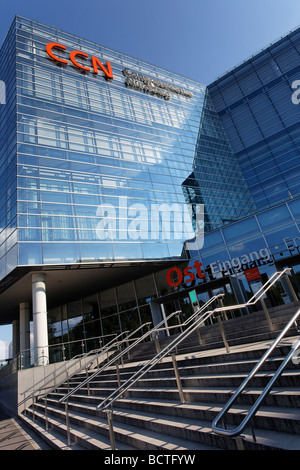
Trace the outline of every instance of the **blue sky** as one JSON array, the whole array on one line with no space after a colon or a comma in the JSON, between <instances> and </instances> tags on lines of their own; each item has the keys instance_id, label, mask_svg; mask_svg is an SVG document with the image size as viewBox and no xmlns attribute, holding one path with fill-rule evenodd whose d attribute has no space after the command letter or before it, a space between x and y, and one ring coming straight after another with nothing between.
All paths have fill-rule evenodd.
<instances>
[{"instance_id":1,"label":"blue sky","mask_svg":"<svg viewBox=\"0 0 300 470\"><path fill-rule=\"evenodd\" d=\"M15 14L40 21L79 35L119 51L189 77L206 85L238 63L267 45L300 24L300 0L137 0L50 0L0 0L1 12L0 41L1 43Z\"/></svg>"},{"instance_id":2,"label":"blue sky","mask_svg":"<svg viewBox=\"0 0 300 470\"><path fill-rule=\"evenodd\" d=\"M13 19L16 14L48 24L78 35L129 55L183 75L207 85L220 75L296 27L300 24L300 0L137 0L50 0L0 0L1 13L0 38L1 44ZM0 360L7 341L11 341L11 327L0 327Z\"/></svg>"}]
</instances>

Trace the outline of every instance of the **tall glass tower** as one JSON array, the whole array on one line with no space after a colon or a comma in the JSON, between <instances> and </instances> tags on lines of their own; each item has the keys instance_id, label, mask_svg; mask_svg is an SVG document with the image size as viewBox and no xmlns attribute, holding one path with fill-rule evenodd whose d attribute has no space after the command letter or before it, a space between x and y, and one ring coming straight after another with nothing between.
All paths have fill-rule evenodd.
<instances>
[{"instance_id":1,"label":"tall glass tower","mask_svg":"<svg viewBox=\"0 0 300 470\"><path fill-rule=\"evenodd\" d=\"M1 223L1 279L16 266L62 265L125 260L169 260L182 258L186 231L180 232L173 222L184 216L185 206L195 203L190 197L192 190L197 196L197 203L204 204L206 231L249 213L252 206L243 178L217 115L203 85L51 27L16 16L1 50L1 76L7 83L7 104L1 109L1 182L2 186Z\"/></svg>"},{"instance_id":2,"label":"tall glass tower","mask_svg":"<svg viewBox=\"0 0 300 470\"><path fill-rule=\"evenodd\" d=\"M203 215L205 232L247 215L253 211L253 204L243 176L224 131L223 125L204 86L197 82L52 27L16 16L0 51L0 79L6 86L5 104L0 104L0 183L1 189L0 222L0 304L2 323L24 318L25 312L32 311L35 347L38 352L47 344L47 307L50 312L52 324L73 325L83 316L93 318L93 329L98 305L107 315L101 324L126 325L131 313L127 312L129 300L120 322L114 299L128 296L129 288L121 295L115 287L125 279L132 283L140 276L152 276L162 265L165 270L176 261L188 261L191 255L186 249L186 240L193 240L198 232L197 217ZM142 295L144 302L154 294L149 292L150 279L142 293L137 284L132 296ZM74 300L92 294L93 300L83 315L81 303ZM100 301L95 293L111 287L107 301L102 293ZM150 309L144 304L133 313L142 317L142 308ZM67 310L66 303L74 301L76 305Z\"/></svg>"}]
</instances>

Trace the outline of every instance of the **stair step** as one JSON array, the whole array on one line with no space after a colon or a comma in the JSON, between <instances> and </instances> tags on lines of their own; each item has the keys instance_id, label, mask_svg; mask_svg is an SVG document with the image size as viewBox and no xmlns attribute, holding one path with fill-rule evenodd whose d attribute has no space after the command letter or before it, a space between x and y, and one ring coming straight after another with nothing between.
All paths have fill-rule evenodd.
<instances>
[{"instance_id":1,"label":"stair step","mask_svg":"<svg viewBox=\"0 0 300 470\"><path fill-rule=\"evenodd\" d=\"M176 358L186 403L180 403L171 357L165 357L150 371L146 374L121 398L114 403L113 422L117 449L166 450L197 450L236 449L236 439L214 433L211 428L213 420L266 351L272 341L262 344L258 342L232 348L228 354L223 346L216 350L198 351L181 354L177 354ZM65 414L65 404L58 402L65 394L86 379L86 370L73 376L69 384L64 384L48 395L47 402L49 422L49 430L45 432L45 421L44 402L39 400L35 405L35 410L38 421L32 422L32 410L28 410L26 418L38 432L51 442L54 448L78 450L89 449L107 450L111 449L106 412L96 407L118 387L116 367L110 366L90 380L89 391L86 386L82 387L69 398L69 414L71 430L72 446L67 445ZM254 417L253 424L257 441L255 443L249 429L242 433L245 449L275 449L300 450L300 415L298 411L300 407L300 372L298 367L290 363ZM251 407L290 349L294 338L286 338L267 361L227 414L225 420L229 428L237 426ZM119 367L121 382L127 381L146 361L132 360ZM98 369L92 369L87 372L90 378Z\"/></svg>"},{"instance_id":2,"label":"stair step","mask_svg":"<svg viewBox=\"0 0 300 470\"><path fill-rule=\"evenodd\" d=\"M218 447L235 448L235 444L232 439L214 434L211 429L211 421L187 418L176 416L168 416L158 413L152 414L142 411L116 408L113 413L114 430L116 437L120 440L128 439L131 444L137 445L137 440L142 439L138 444L139 449L159 449L158 441L166 441L166 435L169 444L166 448L170 450L182 450ZM244 443L247 449L283 449L287 448L300 450L299 436L295 437L282 432L255 428L257 443L253 442L252 434L248 431L243 432ZM70 422L78 424L81 422L83 426L95 429L100 427L107 429L106 412L96 411L94 406L77 403L70 403L69 410ZM48 404L48 413L64 416L63 410ZM235 413L239 412L238 408L235 408Z\"/></svg>"},{"instance_id":3,"label":"stair step","mask_svg":"<svg viewBox=\"0 0 300 470\"><path fill-rule=\"evenodd\" d=\"M198 402L209 401L225 404L232 396L235 390L235 387L222 387L183 387L184 398L186 402ZM290 387L275 387L266 398L264 403L268 406L273 406L300 407L300 390ZM169 387L159 388L140 387L135 388L133 387L127 392L130 397L143 398L168 398L174 400L179 400L179 394L178 389ZM257 399L261 392L261 388L250 387L237 399L237 403L251 404ZM80 389L79 394L86 394L86 396L96 396L105 397L111 394L116 389L107 387L97 388L90 387L90 395L88 395L86 389ZM68 392L67 388L64 390L60 388L60 398ZM102 401L100 397L99 402Z\"/></svg>"},{"instance_id":4,"label":"stair step","mask_svg":"<svg viewBox=\"0 0 300 470\"><path fill-rule=\"evenodd\" d=\"M111 444L108 436L100 435L92 430L88 429L84 426L80 426L73 422L70 429L71 439L71 443L68 447L67 440L67 429L65 415L62 411L59 416L48 416L48 431L45 430L46 424L45 413L35 409L35 421L33 424L32 415L32 411L30 408L27 413L32 417L27 416L25 417L27 424L31 425L32 429L36 430L36 427L39 426L39 432L43 434L43 438L46 434L48 443L54 448L61 450L111 450ZM134 448L121 442L117 442L117 450L133 450ZM51 412L50 407L48 412ZM72 417L70 413L70 420Z\"/></svg>"},{"instance_id":5,"label":"stair step","mask_svg":"<svg viewBox=\"0 0 300 470\"><path fill-rule=\"evenodd\" d=\"M182 404L177 401L164 400L145 400L124 398L116 402L114 408L120 411L124 408L129 412L137 413L141 412L145 412L155 417L157 413L171 419L182 419L205 420L211 423L222 408L221 404L211 402L207 403L186 403ZM300 415L298 410L284 408L261 406L256 415L253 421L253 426L261 428L300 434ZM89 397L88 402L86 396L76 396L76 399L69 402L69 406L73 409L85 409L91 414L97 414L96 406L102 401L97 397ZM233 405L229 411L226 420L227 424L237 425L241 422L242 418L250 409L250 405ZM54 404L58 403L53 399L48 402Z\"/></svg>"},{"instance_id":6,"label":"stair step","mask_svg":"<svg viewBox=\"0 0 300 470\"><path fill-rule=\"evenodd\" d=\"M52 449L57 450L83 450L83 448L77 444L70 447L63 438L62 433L54 430L56 429L51 429L51 431L46 431L45 426L41 426L41 421L33 421L29 416L22 414L20 417L21 420L36 433L42 435L43 439L47 442ZM49 425L53 424L53 420L49 420Z\"/></svg>"},{"instance_id":7,"label":"stair step","mask_svg":"<svg viewBox=\"0 0 300 470\"><path fill-rule=\"evenodd\" d=\"M182 438L176 438L159 432L141 428L136 426L114 422L114 433L116 441L121 443L123 449L126 442L126 447L137 448L144 450L158 450L162 449L171 451L174 450L188 450L192 449L199 450L217 450L213 446L191 442ZM69 417L72 429L72 435L79 438L77 429L83 429L86 431L84 439L89 442L88 436L91 434L91 428L93 431L97 430L97 435L101 434L108 435L108 426L106 418L93 417L88 414L80 412L75 413L69 410ZM64 411L48 405L48 412L51 416L51 423L55 422L60 424L61 428L66 431L66 426L64 423ZM45 421L45 415L40 411L36 413L40 420ZM93 442L92 445L100 445ZM55 417L52 416L55 412ZM120 444L118 449L121 449ZM111 448L108 446L107 450Z\"/></svg>"}]
</instances>

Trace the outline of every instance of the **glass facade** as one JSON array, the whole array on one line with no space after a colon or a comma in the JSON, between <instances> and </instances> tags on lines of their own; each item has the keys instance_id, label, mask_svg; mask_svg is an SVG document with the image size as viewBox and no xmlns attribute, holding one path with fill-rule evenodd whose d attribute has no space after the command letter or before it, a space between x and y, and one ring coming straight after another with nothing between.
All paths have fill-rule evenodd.
<instances>
[{"instance_id":1,"label":"glass facade","mask_svg":"<svg viewBox=\"0 0 300 470\"><path fill-rule=\"evenodd\" d=\"M203 202L205 209L205 231L208 232L227 223L234 221L247 215L253 211L255 207L254 203L236 158L215 108L209 93L206 91L195 155L194 173L196 181L199 186L200 201Z\"/></svg>"},{"instance_id":2,"label":"glass facade","mask_svg":"<svg viewBox=\"0 0 300 470\"><path fill-rule=\"evenodd\" d=\"M263 272L267 271L271 274L276 271L276 263L285 259L288 266L289 257L300 253L300 199L294 200L274 207L218 229L206 235L204 247L200 251L194 250L191 254L190 266L194 265L194 260L198 259L202 262L206 276L206 281L230 275L243 276L245 270L256 266ZM204 281L198 279L195 284L200 284Z\"/></svg>"},{"instance_id":3,"label":"glass facade","mask_svg":"<svg viewBox=\"0 0 300 470\"><path fill-rule=\"evenodd\" d=\"M5 104L0 104L0 193L1 197L0 208L0 279L16 267L18 262L17 251L17 165L16 147L17 145L16 128L16 103L17 99L16 94L16 58L15 54L16 40L13 24L7 35L0 51L0 69L1 79L5 84Z\"/></svg>"},{"instance_id":4,"label":"glass facade","mask_svg":"<svg viewBox=\"0 0 300 470\"><path fill-rule=\"evenodd\" d=\"M111 340L112 336L128 330L132 331L148 322L152 322L150 301L161 299L166 316L180 308L186 318L194 312L186 289L199 289L198 300L203 303L212 295L226 290L227 299L233 304L237 302L230 280L234 277L238 279L245 298L253 296L253 285L245 276L245 271L255 267L260 271L261 279L265 281L274 273L279 270L278 261L283 266L290 266L289 257L300 254L300 201L295 199L225 226L206 234L204 248L190 252L191 258L186 264L195 275L195 281L183 283L178 286L170 286L165 279L169 267L157 272L57 307L50 309L48 313L51 356L61 357L63 350L67 357L72 357L76 354L98 346L99 338L107 342ZM273 287L273 298L270 307L286 303L286 292L283 287ZM295 291L300 293L300 256L293 263L293 275L291 279ZM205 273L205 278L198 279L194 265L197 260L202 263L202 272ZM225 279L219 288L211 287L213 281ZM168 300L168 296L175 293L180 294L175 302Z\"/></svg>"},{"instance_id":5,"label":"glass facade","mask_svg":"<svg viewBox=\"0 0 300 470\"><path fill-rule=\"evenodd\" d=\"M300 296L300 212L298 108L292 101L292 85L299 73L300 30L290 34L206 87L194 81L45 25L16 16L0 51L0 79L6 83L6 104L0 107L0 179L1 193L0 216L0 281L15 269L16 290L19 282L24 286L32 272L44 271L47 285L47 272L64 272L59 297L49 295L48 334L52 360L60 360L94 348L118 333L135 329L157 317L157 304L166 315L180 308L186 317L193 312L188 290L196 288L199 302L205 302L220 289L226 290L227 300L236 301L235 285L248 296L252 288L245 275L246 271L257 267L263 280L283 266L293 265L293 285ZM170 267L190 267L196 278L191 282L169 284L167 274ZM71 280L66 281L68 292L63 290L69 267L75 280L77 267L83 268L77 279L93 277L93 287L82 288L80 294L72 291ZM186 227L192 222L195 234L199 207L204 207L204 243L188 244L194 237ZM128 275L114 278L110 271L104 288L101 282L113 264L120 265L128 266ZM11 318L19 316L19 303L31 302L30 292L25 299L10 300ZM285 302L285 292L276 292L274 306ZM203 278L197 276L196 260L202 263ZM158 271L158 262L164 261L163 267ZM135 270L135 262L144 269ZM4 301L0 293L0 308Z\"/></svg>"},{"instance_id":6,"label":"glass facade","mask_svg":"<svg viewBox=\"0 0 300 470\"><path fill-rule=\"evenodd\" d=\"M99 261L170 259L182 256L184 237L167 237L161 223L154 236L150 225L152 207L162 206L161 218L171 205L181 208L186 204L181 184L191 170L203 103L204 87L196 83L63 32L18 17L16 23L17 69L18 183L18 219L19 265L64 264ZM98 58L104 65L109 61L113 74L113 80L106 80L104 76L86 73L73 66L62 67L46 55L45 50L49 42L63 44L69 52L77 50ZM189 92L191 96L170 92L170 100L132 87L123 72L150 77ZM57 57L67 55L56 50Z\"/></svg>"},{"instance_id":7,"label":"glass facade","mask_svg":"<svg viewBox=\"0 0 300 470\"><path fill-rule=\"evenodd\" d=\"M245 185L241 184L243 177L226 137L223 128L203 85L48 26L16 17L2 50L4 59L3 68L8 74L8 104L1 121L5 135L9 132L12 140L2 149L4 165L1 178L3 179L2 238L1 279L16 266L60 265L91 262L133 260L166 260L187 258L183 248L186 239L191 238L185 214L186 208L194 223L193 212L196 204L204 205L206 232L252 211L251 197ZM89 73L82 69L88 64L86 57L95 58L112 71L113 79L108 79L104 73ZM50 41L59 46L55 50L56 61L45 52ZM77 51L76 62L66 60L72 51ZM183 223L181 232L175 224L179 219Z\"/></svg>"},{"instance_id":8,"label":"glass facade","mask_svg":"<svg viewBox=\"0 0 300 470\"><path fill-rule=\"evenodd\" d=\"M299 180L300 172L299 107L292 102L292 83L300 78L300 29L296 30L243 63L208 86L209 91L225 129L232 147L239 162L258 210L278 203L300 194L300 184Z\"/></svg>"},{"instance_id":9,"label":"glass facade","mask_svg":"<svg viewBox=\"0 0 300 470\"><path fill-rule=\"evenodd\" d=\"M49 309L48 316L49 327L50 361L62 360L64 354L67 359L76 355L99 347L99 341L106 344L119 334L126 331L133 331L148 322L152 322L149 300L157 298L157 280L153 274L134 281L127 282L118 286L51 309Z\"/></svg>"}]
</instances>

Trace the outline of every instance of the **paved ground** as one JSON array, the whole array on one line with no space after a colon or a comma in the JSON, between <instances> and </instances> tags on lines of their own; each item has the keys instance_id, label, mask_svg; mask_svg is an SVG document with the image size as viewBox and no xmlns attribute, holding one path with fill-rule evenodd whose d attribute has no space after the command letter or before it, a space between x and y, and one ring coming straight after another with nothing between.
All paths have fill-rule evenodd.
<instances>
[{"instance_id":1,"label":"paved ground","mask_svg":"<svg viewBox=\"0 0 300 470\"><path fill-rule=\"evenodd\" d=\"M23 427L17 418L10 417L0 406L0 450L10 450L8 451L17 450L48 450L49 448L32 433Z\"/></svg>"}]
</instances>

